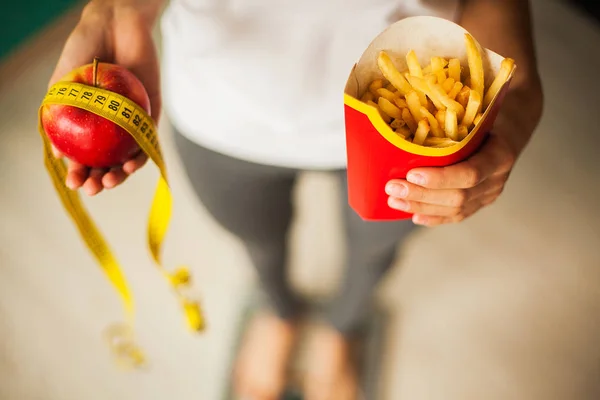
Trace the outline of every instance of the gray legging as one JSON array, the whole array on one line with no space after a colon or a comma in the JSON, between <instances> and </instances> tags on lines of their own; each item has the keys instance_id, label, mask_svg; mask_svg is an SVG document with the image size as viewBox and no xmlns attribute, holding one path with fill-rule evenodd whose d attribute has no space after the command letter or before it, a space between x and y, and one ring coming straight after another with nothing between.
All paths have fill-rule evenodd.
<instances>
[{"instance_id":1,"label":"gray legging","mask_svg":"<svg viewBox=\"0 0 600 400\"><path fill-rule=\"evenodd\" d=\"M299 170L251 163L208 150L192 142L179 133L175 133L175 143L190 181L201 202L218 223L242 241L258 274L262 287L270 304L282 318L293 318L299 311L301 303L291 290L286 278L287 236L293 214L291 195ZM345 278L338 294L328 311L328 320L336 329L345 334L350 334L359 328L370 309L371 296L379 280L392 264L398 243L406 238L415 226L409 221L387 222L364 222L347 204L347 184L345 171L334 171L342 185L341 205L344 211L344 223L347 247L346 257L347 263Z\"/></svg>"}]
</instances>

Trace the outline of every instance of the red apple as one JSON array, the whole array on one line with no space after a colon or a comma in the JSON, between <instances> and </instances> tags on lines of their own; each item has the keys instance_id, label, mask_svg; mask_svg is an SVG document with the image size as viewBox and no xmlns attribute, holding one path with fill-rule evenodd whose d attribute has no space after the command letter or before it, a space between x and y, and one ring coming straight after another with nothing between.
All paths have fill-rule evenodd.
<instances>
[{"instance_id":1,"label":"red apple","mask_svg":"<svg viewBox=\"0 0 600 400\"><path fill-rule=\"evenodd\" d=\"M68 158L89 167L107 168L120 165L138 153L140 149L136 142L130 134L118 125L104 118L93 113L73 106L51 104L43 106L42 113L42 124L46 134L54 146ZM114 92L124 96L134 102L150 114L150 101L147 93L143 85L134 74L125 68L117 65L104 63L97 63L97 70L95 75L96 62L77 68L64 77L60 81L75 82L94 86Z\"/></svg>"}]
</instances>

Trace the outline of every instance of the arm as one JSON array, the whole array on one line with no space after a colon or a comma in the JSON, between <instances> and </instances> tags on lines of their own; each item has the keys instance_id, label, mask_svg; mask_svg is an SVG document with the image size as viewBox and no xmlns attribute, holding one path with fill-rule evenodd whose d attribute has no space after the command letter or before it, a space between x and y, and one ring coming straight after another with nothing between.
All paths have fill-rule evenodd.
<instances>
[{"instance_id":1,"label":"arm","mask_svg":"<svg viewBox=\"0 0 600 400\"><path fill-rule=\"evenodd\" d=\"M83 11L82 18L87 14L99 12L105 16L107 12L113 15L123 10L130 9L135 10L144 17L149 26L153 26L157 19L167 0L91 0L86 6Z\"/></svg>"},{"instance_id":2,"label":"arm","mask_svg":"<svg viewBox=\"0 0 600 400\"><path fill-rule=\"evenodd\" d=\"M483 46L515 60L517 69L504 103L488 140L478 152L465 161L451 166L439 168L416 168L408 172L406 180L398 179L390 181L385 190L390 196L388 203L390 207L413 213L413 222L428 226L459 222L494 202L501 194L515 162L531 137L541 118L543 103L542 89L538 72L532 34L529 2L524 0L463 0L460 24L471 33Z\"/></svg>"},{"instance_id":3,"label":"arm","mask_svg":"<svg viewBox=\"0 0 600 400\"><path fill-rule=\"evenodd\" d=\"M521 153L538 124L542 114L543 102L542 88L538 71L532 29L530 5L528 1L520 0L465 0L463 4L462 13L459 23L476 37L481 45L507 57L513 58L517 65L517 69L497 123L496 128L506 136L517 155Z\"/></svg>"}]
</instances>

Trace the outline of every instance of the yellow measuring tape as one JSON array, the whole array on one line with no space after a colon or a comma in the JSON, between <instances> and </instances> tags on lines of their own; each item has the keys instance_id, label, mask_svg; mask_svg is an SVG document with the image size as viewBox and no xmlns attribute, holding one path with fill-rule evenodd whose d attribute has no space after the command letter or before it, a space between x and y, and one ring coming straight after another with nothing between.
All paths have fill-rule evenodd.
<instances>
[{"instance_id":1,"label":"yellow measuring tape","mask_svg":"<svg viewBox=\"0 0 600 400\"><path fill-rule=\"evenodd\" d=\"M60 82L52 86L44 98L39 113L39 131L44 144L44 157L45 165L64 207L77 227L81 237L103 270L121 298L126 316L126 322L111 327L107 333L109 344L119 362L130 367L137 367L143 365L145 361L144 354L134 341L134 302L126 280L115 257L84 206L78 193L67 188L65 182L67 171L65 163L55 157L41 122L41 111L43 106L49 104L69 105L86 110L103 117L117 124L131 134L141 148L158 168L160 175L149 215L147 240L152 257L160 271L170 284L181 303L189 326L194 331L204 330L204 320L198 303L185 296L181 290L190 283L190 274L187 268L181 267L172 272L167 271L162 265L161 260L162 243L167 230L171 215L172 200L164 161L158 140L154 122L141 107L125 97L107 90L78 83Z\"/></svg>"}]
</instances>

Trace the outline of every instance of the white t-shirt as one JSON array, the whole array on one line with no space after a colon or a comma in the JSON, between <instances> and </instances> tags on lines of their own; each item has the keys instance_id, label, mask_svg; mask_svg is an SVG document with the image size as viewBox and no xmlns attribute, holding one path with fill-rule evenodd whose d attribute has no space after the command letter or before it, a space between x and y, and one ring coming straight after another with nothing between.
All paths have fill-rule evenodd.
<instances>
[{"instance_id":1,"label":"white t-shirt","mask_svg":"<svg viewBox=\"0 0 600 400\"><path fill-rule=\"evenodd\" d=\"M227 155L257 163L304 169L334 169L346 167L343 104L343 92L350 70L374 37L401 15L435 15L450 19L455 17L459 0L172 0L162 18L163 48L163 95L165 108L172 123L183 135L202 146Z\"/></svg>"}]
</instances>

